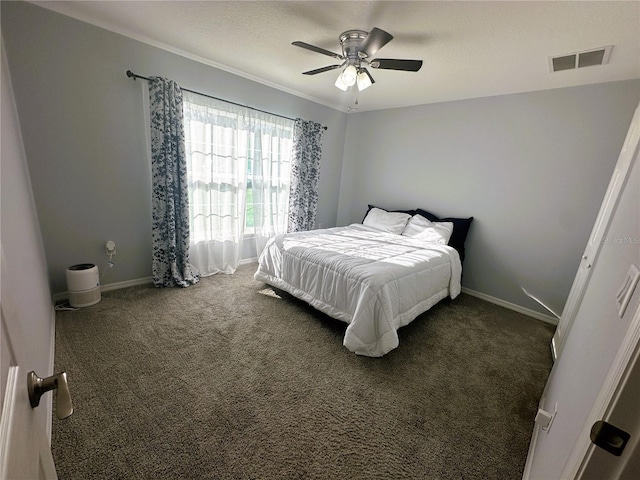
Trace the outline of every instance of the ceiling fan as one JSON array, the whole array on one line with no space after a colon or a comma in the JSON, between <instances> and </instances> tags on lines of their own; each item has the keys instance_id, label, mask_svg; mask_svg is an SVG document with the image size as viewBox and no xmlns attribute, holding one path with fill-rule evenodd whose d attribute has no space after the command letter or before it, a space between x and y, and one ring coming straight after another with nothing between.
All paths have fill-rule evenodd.
<instances>
[{"instance_id":1,"label":"ceiling fan","mask_svg":"<svg viewBox=\"0 0 640 480\"><path fill-rule=\"evenodd\" d=\"M356 84L360 92L372 85L375 81L367 68L418 72L423 64L422 60L387 59L383 58L370 59L377 51L393 39L392 35L381 29L375 27L369 32L358 30L349 30L342 33L339 37L339 42L342 48L342 55L299 41L293 41L292 45L326 55L342 61L342 63L328 66L304 72L305 75L313 75L345 67L334 85L344 91Z\"/></svg>"}]
</instances>

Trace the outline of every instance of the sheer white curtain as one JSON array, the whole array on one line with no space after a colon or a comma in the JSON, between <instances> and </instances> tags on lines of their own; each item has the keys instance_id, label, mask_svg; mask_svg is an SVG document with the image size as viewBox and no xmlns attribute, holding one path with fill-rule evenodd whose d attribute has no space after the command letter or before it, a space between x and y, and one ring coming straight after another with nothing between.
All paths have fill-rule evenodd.
<instances>
[{"instance_id":1,"label":"sheer white curtain","mask_svg":"<svg viewBox=\"0 0 640 480\"><path fill-rule=\"evenodd\" d=\"M247 229L253 233L257 255L261 253L268 239L280 233L286 233L288 216L291 175L291 163L294 121L254 111L252 115L251 156L249 164L248 178L249 196L247 206L248 218L253 220L253 226L247 221Z\"/></svg>"},{"instance_id":2,"label":"sheer white curtain","mask_svg":"<svg viewBox=\"0 0 640 480\"><path fill-rule=\"evenodd\" d=\"M185 91L183 101L189 187L190 221L191 242L190 249L190 261L204 275L219 273L234 273L240 261L243 241L246 235L254 235L258 256L269 237L286 231L288 210L293 121Z\"/></svg>"}]
</instances>

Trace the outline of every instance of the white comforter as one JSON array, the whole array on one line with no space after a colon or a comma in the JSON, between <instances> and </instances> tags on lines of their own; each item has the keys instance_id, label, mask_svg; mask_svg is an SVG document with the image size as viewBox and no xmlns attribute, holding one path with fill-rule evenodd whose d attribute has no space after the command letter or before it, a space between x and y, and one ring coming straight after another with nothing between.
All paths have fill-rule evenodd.
<instances>
[{"instance_id":1,"label":"white comforter","mask_svg":"<svg viewBox=\"0 0 640 480\"><path fill-rule=\"evenodd\" d=\"M458 252L452 247L427 243L404 236L382 232L357 223L350 226L280 235L269 240L259 260L259 266L254 278L287 292L330 316L348 323L343 343L346 348L358 354L375 357L383 355L398 346L397 330L411 321L447 296L454 298L460 293L461 265Z\"/></svg>"}]
</instances>

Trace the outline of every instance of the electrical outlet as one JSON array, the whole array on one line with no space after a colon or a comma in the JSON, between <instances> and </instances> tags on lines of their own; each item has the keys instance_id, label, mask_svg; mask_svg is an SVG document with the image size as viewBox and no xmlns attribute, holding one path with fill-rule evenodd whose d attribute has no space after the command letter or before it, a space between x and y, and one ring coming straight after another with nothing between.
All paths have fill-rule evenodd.
<instances>
[{"instance_id":1,"label":"electrical outlet","mask_svg":"<svg viewBox=\"0 0 640 480\"><path fill-rule=\"evenodd\" d=\"M115 242L110 240L106 242L105 246L105 250L107 255L110 256L116 255L116 247Z\"/></svg>"}]
</instances>

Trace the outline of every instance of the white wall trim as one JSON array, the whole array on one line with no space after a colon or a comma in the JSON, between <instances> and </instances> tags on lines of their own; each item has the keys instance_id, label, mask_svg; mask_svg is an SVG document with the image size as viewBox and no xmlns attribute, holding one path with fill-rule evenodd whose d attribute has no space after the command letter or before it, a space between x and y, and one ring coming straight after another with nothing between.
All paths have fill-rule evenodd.
<instances>
[{"instance_id":1,"label":"white wall trim","mask_svg":"<svg viewBox=\"0 0 640 480\"><path fill-rule=\"evenodd\" d=\"M117 282L104 285L101 285L100 292L105 292L135 286L148 284L153 283L152 277L146 277L142 278L136 279L120 282ZM53 299L54 303L63 300L68 299L68 291L53 294Z\"/></svg>"},{"instance_id":2,"label":"white wall trim","mask_svg":"<svg viewBox=\"0 0 640 480\"><path fill-rule=\"evenodd\" d=\"M558 319L518 305L480 292L475 291L466 287L462 287L461 291L466 294L476 297L489 302L523 314L552 325L556 326L558 323Z\"/></svg>"},{"instance_id":3,"label":"white wall trim","mask_svg":"<svg viewBox=\"0 0 640 480\"><path fill-rule=\"evenodd\" d=\"M105 285L101 285L100 292L106 292L134 286L144 285L153 283L153 277L145 277L142 278L119 282L111 283ZM54 303L68 299L68 291L55 293L52 297ZM253 257L240 260L239 264L242 265L258 262L257 257Z\"/></svg>"},{"instance_id":4,"label":"white wall trim","mask_svg":"<svg viewBox=\"0 0 640 480\"><path fill-rule=\"evenodd\" d=\"M149 284L153 284L153 277L143 277L145 278L136 279L120 282L112 283L104 285L101 285L101 292L105 292L129 287Z\"/></svg>"},{"instance_id":5,"label":"white wall trim","mask_svg":"<svg viewBox=\"0 0 640 480\"><path fill-rule=\"evenodd\" d=\"M523 314L555 326L559 321L555 318L535 311L512 303L462 286L461 291L464 293ZM105 292L129 287L153 283L152 277L146 277L138 279L101 285L101 292ZM54 303L68 298L68 291L53 294ZM253 257L240 260L240 265L244 265L257 262L257 257Z\"/></svg>"}]
</instances>

